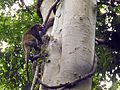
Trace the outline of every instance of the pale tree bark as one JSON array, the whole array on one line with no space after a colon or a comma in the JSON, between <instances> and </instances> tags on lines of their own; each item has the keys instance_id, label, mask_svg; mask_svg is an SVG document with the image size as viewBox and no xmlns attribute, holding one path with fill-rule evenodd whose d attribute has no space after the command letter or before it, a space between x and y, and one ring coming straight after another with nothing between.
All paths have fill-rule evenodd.
<instances>
[{"instance_id":1,"label":"pale tree bark","mask_svg":"<svg viewBox=\"0 0 120 90\"><path fill-rule=\"evenodd\" d=\"M95 39L95 35L96 15L96 0L61 0L56 13L55 18L54 25L52 29L49 29L48 33L51 39L48 46L49 55L48 59L51 61L49 63L45 63L43 78L43 82L49 85L49 86L53 86L70 82L74 81L74 80L79 78L79 76L83 76L88 73L89 73L92 67L94 58ZM91 78L87 78L87 79L81 82L77 83L77 85L68 89L64 89L67 90L91 90L92 81ZM55 0L44 0L41 10L42 10L43 20L45 19L47 11L50 6ZM50 16L53 17L53 14ZM58 89L56 90L60 90L62 89Z\"/></svg>"}]
</instances>

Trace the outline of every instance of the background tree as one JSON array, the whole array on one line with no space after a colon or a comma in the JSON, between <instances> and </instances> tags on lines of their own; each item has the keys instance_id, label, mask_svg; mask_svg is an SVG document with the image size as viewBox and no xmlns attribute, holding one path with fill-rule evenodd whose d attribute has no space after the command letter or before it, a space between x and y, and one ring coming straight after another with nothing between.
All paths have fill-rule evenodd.
<instances>
[{"instance_id":1,"label":"background tree","mask_svg":"<svg viewBox=\"0 0 120 90\"><path fill-rule=\"evenodd\" d=\"M119 48L120 48L120 39L119 35L120 35L119 31L119 27L120 21L119 23L120 17L119 19L120 7L120 1L118 0L100 0L98 3L97 20L96 35L98 43L96 49L98 56L100 60L99 61L98 71L99 79L103 81L105 81L107 80L112 83L112 87L111 85L110 90L114 90L115 89L120 88L119 85L119 79L120 71L119 73L120 66L119 62L120 52ZM105 87L104 85L99 88L101 88ZM108 79L109 76L109 81ZM96 88L97 90L97 87Z\"/></svg>"},{"instance_id":2,"label":"background tree","mask_svg":"<svg viewBox=\"0 0 120 90\"><path fill-rule=\"evenodd\" d=\"M18 0L0 0L0 40L1 44L0 55L0 90L12 90L25 89L27 85L25 71L25 65L24 56L23 52L21 48L21 37L24 31L29 27L35 23L39 23L41 22L39 18L36 13L36 9L34 6L36 5L36 1L33 1L33 4L28 6L31 12L32 12L32 16L23 4ZM98 0L97 13L97 24L96 31L97 43L96 48L97 54L99 58L99 65L96 73L93 78L93 90L102 90L106 88L106 84L102 85L101 82L104 81L112 82L112 84L110 88L109 86L109 90L113 90L119 88L119 83L120 85L119 78L118 80L120 73L119 71L120 67L119 62L120 56L120 52L119 48L120 44L119 35L119 27L120 21L119 23L120 18L119 17L120 11L119 0ZM5 49L3 49L3 42L4 42L8 43ZM14 5L18 5L19 8L13 8L17 6ZM31 75L31 82L32 80L32 73Z\"/></svg>"}]
</instances>

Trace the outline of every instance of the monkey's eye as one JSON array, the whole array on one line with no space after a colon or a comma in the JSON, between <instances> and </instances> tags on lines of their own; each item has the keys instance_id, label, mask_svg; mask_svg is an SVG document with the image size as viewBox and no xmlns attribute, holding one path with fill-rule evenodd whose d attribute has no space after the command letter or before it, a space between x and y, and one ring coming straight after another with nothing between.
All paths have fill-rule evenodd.
<instances>
[{"instance_id":1,"label":"monkey's eye","mask_svg":"<svg viewBox=\"0 0 120 90\"><path fill-rule=\"evenodd\" d=\"M36 28L39 30L41 30L41 27L39 26Z\"/></svg>"}]
</instances>

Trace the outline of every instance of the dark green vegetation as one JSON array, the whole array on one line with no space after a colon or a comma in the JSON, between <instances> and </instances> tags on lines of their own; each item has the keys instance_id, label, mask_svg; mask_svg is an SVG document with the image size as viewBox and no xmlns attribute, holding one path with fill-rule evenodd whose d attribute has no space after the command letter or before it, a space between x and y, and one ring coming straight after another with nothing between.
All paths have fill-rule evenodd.
<instances>
[{"instance_id":1,"label":"dark green vegetation","mask_svg":"<svg viewBox=\"0 0 120 90\"><path fill-rule=\"evenodd\" d=\"M102 90L104 89L100 89L105 86L104 84L102 87L97 87L96 86L99 85L99 84L101 80L108 80L108 82L110 81L114 84L108 89L111 90L116 90L120 85L120 81L118 81L118 77L120 77L120 1L118 0L100 0L100 2L98 2L97 15L97 20L96 33L96 37L98 40L96 47L97 54L99 58L99 62L98 63L99 65L97 71L98 72L95 76L93 80L94 82L95 80L93 87L94 85L96 88L95 90ZM108 78L109 76L109 79L106 78L106 74ZM120 87L119 88L120 90Z\"/></svg>"},{"instance_id":2,"label":"dark green vegetation","mask_svg":"<svg viewBox=\"0 0 120 90\"><path fill-rule=\"evenodd\" d=\"M26 79L25 63L23 51L21 45L21 39L23 32L28 29L27 28L36 23L40 23L40 20L36 13L35 2L34 3L34 4L29 6L29 8L32 13L32 16L31 14L22 3L17 0L0 0L0 42L2 47L2 42L5 41L8 45L8 47L3 51L1 46L0 49L0 90L19 90L24 89L28 86ZM119 0L113 1L115 0L100 0L100 2L98 2L97 15L97 19L96 36L98 40L97 41L96 48L97 54L99 58L99 65L96 73L93 78L93 90L103 90L104 86L100 86L101 81L106 80L106 75L110 78L109 81L113 82L113 84L110 88L109 90L116 90L118 87L120 83L116 77L116 76L119 77L120 73L120 9ZM19 7L17 10L13 9L13 5L15 5L16 3ZM30 79L32 82L32 73L30 73L31 75Z\"/></svg>"},{"instance_id":3,"label":"dark green vegetation","mask_svg":"<svg viewBox=\"0 0 120 90\"><path fill-rule=\"evenodd\" d=\"M8 46L3 53L1 48L0 51L0 90L18 90L20 88L22 89L26 87L27 85L26 76L26 72L25 65L24 54L21 45L21 38L24 31L28 29L28 27L29 27L34 24L40 22L39 18L36 13L35 11L35 7L33 6L29 6L30 9L32 13L32 15L26 10L25 6L22 6L21 2L19 2L16 0L0 0L0 38L1 46L3 41L7 42ZM20 7L18 10L13 10L12 7L15 3ZM31 76L30 74L32 82L32 73ZM4 10L7 8L8 8L8 10ZM31 70L30 68L29 70Z\"/></svg>"}]
</instances>

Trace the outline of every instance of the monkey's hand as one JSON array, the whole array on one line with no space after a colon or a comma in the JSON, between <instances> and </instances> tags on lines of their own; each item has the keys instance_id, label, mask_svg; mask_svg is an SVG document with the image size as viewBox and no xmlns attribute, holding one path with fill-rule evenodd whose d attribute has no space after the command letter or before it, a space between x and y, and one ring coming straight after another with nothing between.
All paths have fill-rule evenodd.
<instances>
[{"instance_id":1,"label":"monkey's hand","mask_svg":"<svg viewBox=\"0 0 120 90\"><path fill-rule=\"evenodd\" d=\"M44 45L47 45L49 43L50 39L51 38L47 35L44 35L42 38Z\"/></svg>"}]
</instances>

